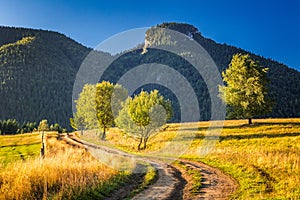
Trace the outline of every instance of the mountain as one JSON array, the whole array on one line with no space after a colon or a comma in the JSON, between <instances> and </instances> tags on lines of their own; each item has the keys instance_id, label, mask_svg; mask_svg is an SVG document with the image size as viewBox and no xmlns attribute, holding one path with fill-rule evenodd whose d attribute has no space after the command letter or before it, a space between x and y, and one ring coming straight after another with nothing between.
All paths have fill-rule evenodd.
<instances>
[{"instance_id":1,"label":"mountain","mask_svg":"<svg viewBox=\"0 0 300 200\"><path fill-rule=\"evenodd\" d=\"M57 122L63 126L68 127L70 117L72 117L72 94L73 86L76 74L83 60L91 50L71 39L57 32L20 28L0 27L0 119L14 118L21 122L26 121L39 121L46 118L51 123ZM273 60L264 58L241 49L225 44L219 44L210 39L203 37L196 27L187 24L173 23L165 23L157 26L175 30L184 33L202 45L211 56L215 62L220 71L224 70L228 65L232 57L235 53L249 53L254 59L259 61L262 65L269 68L270 90L270 95L276 102L272 113L267 116L274 117L300 117L300 72L299 72ZM115 82L127 71L133 67L145 63L151 63L156 62L172 66L187 78L187 79L195 89L198 99L201 112L201 120L208 120L210 116L210 102L207 89L201 77L194 72L187 62L180 58L170 54L153 49L142 55L143 47L129 51L113 62L103 75L102 79L109 80ZM155 85L149 85L142 88L146 90L154 88L158 88L169 98L174 101L175 113L173 121L179 121L180 117L179 106L175 96L166 88ZM155 36L148 32L146 33L147 40L155 40Z\"/></svg>"},{"instance_id":2,"label":"mountain","mask_svg":"<svg viewBox=\"0 0 300 200\"><path fill-rule=\"evenodd\" d=\"M178 31L187 35L192 34L193 39L197 41L210 55L216 64L220 71L222 71L226 69L231 60L233 55L237 53L249 54L253 59L258 61L263 66L269 68L268 77L270 81L269 86L270 91L270 96L275 102L272 113L265 117L300 117L300 72L288 67L285 65L276 61L259 56L245 50L232 46L225 44L219 44L212 40L204 37L201 34L196 28L192 26L187 24L169 23L164 23L159 27L167 28Z\"/></svg>"},{"instance_id":3,"label":"mountain","mask_svg":"<svg viewBox=\"0 0 300 200\"><path fill-rule=\"evenodd\" d=\"M68 126L68 120L72 115L71 105L72 99L72 90L75 77L82 61L88 53L90 49L61 34L50 31L37 30L18 28L0 27L0 119L14 118L21 122L24 121L34 121L38 122L43 119L47 119L51 123L57 122L65 127Z\"/></svg>"},{"instance_id":4,"label":"mountain","mask_svg":"<svg viewBox=\"0 0 300 200\"><path fill-rule=\"evenodd\" d=\"M188 38L196 41L207 51L214 61L220 72L224 71L228 66L234 54L238 53L249 54L253 59L257 61L263 66L269 68L268 75L269 81L269 96L274 102L272 113L262 117L300 117L300 72L290 68L283 64L254 54L245 50L225 44L220 44L210 39L203 37L199 30L192 25L179 23L164 23L148 30L146 34L144 50L140 49L131 51L123 55L114 62L110 67L111 71L106 73L103 79L115 82L127 71L134 66L149 63L157 63L167 65L175 69L186 78L194 89L198 99L201 114L199 120L209 120L211 105L208 89L203 79L188 62L177 56L171 53L160 50L152 49L145 50L145 46L154 46L164 45L169 46L176 45L164 31L156 30L156 27L171 29L185 34ZM163 95L168 98L174 103L175 111L173 121L180 121L180 107L174 94L166 88L152 84L139 89L148 90L156 88L160 90Z\"/></svg>"}]
</instances>

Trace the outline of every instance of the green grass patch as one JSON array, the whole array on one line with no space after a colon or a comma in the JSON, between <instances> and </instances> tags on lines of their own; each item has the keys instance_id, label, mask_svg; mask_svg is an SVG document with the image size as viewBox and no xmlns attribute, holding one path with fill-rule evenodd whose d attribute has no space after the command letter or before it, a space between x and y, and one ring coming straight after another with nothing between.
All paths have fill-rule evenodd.
<instances>
[{"instance_id":1,"label":"green grass patch","mask_svg":"<svg viewBox=\"0 0 300 200\"><path fill-rule=\"evenodd\" d=\"M20 160L26 160L29 158L38 156L40 153L41 144L39 143L37 144L33 144L16 146L8 147L1 147L0 150L0 163L1 163L5 166L9 163Z\"/></svg>"},{"instance_id":2,"label":"green grass patch","mask_svg":"<svg viewBox=\"0 0 300 200\"><path fill-rule=\"evenodd\" d=\"M201 179L202 178L201 174L199 170L192 169L188 169L187 172L192 178L193 182L191 190L192 194L198 194L202 186Z\"/></svg>"},{"instance_id":3,"label":"green grass patch","mask_svg":"<svg viewBox=\"0 0 300 200\"><path fill-rule=\"evenodd\" d=\"M190 177L191 177L192 181L192 185L190 191L191 193L195 195L199 194L200 190L202 186L202 177L200 169L194 169L189 166L185 165L184 163L179 161L175 161L174 164L180 167L185 170Z\"/></svg>"},{"instance_id":4,"label":"green grass patch","mask_svg":"<svg viewBox=\"0 0 300 200\"><path fill-rule=\"evenodd\" d=\"M29 158L35 157L39 155L40 154L41 142L40 135L36 133L37 134L24 134L8 136L0 136L0 165L5 166L9 163L14 162L20 160L26 160Z\"/></svg>"},{"instance_id":5,"label":"green grass patch","mask_svg":"<svg viewBox=\"0 0 300 200\"><path fill-rule=\"evenodd\" d=\"M146 189L146 188L157 180L158 176L157 170L152 165L148 164L145 163L146 167L147 167L147 171L142 182L137 189L133 190L130 194L127 199L130 199L140 192Z\"/></svg>"}]
</instances>

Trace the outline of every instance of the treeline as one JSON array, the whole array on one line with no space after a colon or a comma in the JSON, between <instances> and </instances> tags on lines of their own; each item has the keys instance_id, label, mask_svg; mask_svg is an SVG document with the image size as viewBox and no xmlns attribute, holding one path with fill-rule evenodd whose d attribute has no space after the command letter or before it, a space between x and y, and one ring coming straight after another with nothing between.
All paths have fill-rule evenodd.
<instances>
[{"instance_id":1,"label":"treeline","mask_svg":"<svg viewBox=\"0 0 300 200\"><path fill-rule=\"evenodd\" d=\"M0 120L0 135L22 134L25 133L32 133L33 131L37 131L39 128L37 123L35 122L26 122L20 123L15 119L9 119L5 120ZM46 127L48 127L47 130L51 131L55 131L61 133L65 132L68 130L66 128L62 128L58 123L56 123L49 126Z\"/></svg>"},{"instance_id":2,"label":"treeline","mask_svg":"<svg viewBox=\"0 0 300 200\"><path fill-rule=\"evenodd\" d=\"M7 120L0 120L0 133L1 135L12 134L26 133L30 133L37 129L37 123L35 122L28 122L20 123L15 119L9 119Z\"/></svg>"}]
</instances>

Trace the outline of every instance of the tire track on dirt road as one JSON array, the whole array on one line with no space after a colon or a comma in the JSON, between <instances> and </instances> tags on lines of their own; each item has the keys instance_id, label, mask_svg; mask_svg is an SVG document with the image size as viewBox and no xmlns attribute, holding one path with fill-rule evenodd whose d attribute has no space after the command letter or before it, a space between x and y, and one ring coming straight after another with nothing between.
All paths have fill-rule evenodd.
<instances>
[{"instance_id":1,"label":"tire track on dirt road","mask_svg":"<svg viewBox=\"0 0 300 200\"><path fill-rule=\"evenodd\" d=\"M179 196L182 196L182 192L185 184L185 180L181 178L181 173L175 168L163 162L156 160L129 154L122 151L104 146L96 145L79 139L79 138L73 136L69 136L64 139L70 143L80 143L77 145L81 145L91 152L93 156L97 155L93 152L97 151L101 151L101 155L105 152L114 156L120 156L125 157L130 159L132 158L138 161L146 162L150 164L155 167L158 173L158 177L156 181L146 189L141 192L131 199L138 200L148 200L155 199L159 200L168 199L178 199ZM100 159L102 158L97 157Z\"/></svg>"},{"instance_id":2,"label":"tire track on dirt road","mask_svg":"<svg viewBox=\"0 0 300 200\"><path fill-rule=\"evenodd\" d=\"M234 179L228 175L225 174L220 170L207 165L201 162L190 161L182 159L179 159L179 161L189 168L195 170L199 170L201 174L201 183L202 185L200 191L195 194L191 194L190 190L192 186L192 182L188 181L188 182L184 189L183 194L183 199L188 200L201 199L216 200L222 200L229 199L230 195L234 193L238 189L238 185ZM178 168L182 173L183 178L187 179L187 180L191 180L188 174L183 170Z\"/></svg>"},{"instance_id":3,"label":"tire track on dirt road","mask_svg":"<svg viewBox=\"0 0 300 200\"><path fill-rule=\"evenodd\" d=\"M71 144L72 142L78 143L94 154L93 152L101 151L100 157L104 153L106 153L115 156L124 157L149 163L156 168L158 175L157 180L147 188L132 198L134 200L172 200L182 199L186 200L195 199L228 199L231 194L237 189L237 182L229 176L217 169L204 164L204 163L179 159L179 161L190 168L201 171L202 181L201 179L202 186L200 190L196 195L191 193L190 188L192 183L190 178L186 171L162 161L158 158L137 156L112 148L105 146L96 145L82 140L74 136L66 137L66 138ZM97 158L101 160L101 157ZM117 197L113 199L118 199Z\"/></svg>"}]
</instances>

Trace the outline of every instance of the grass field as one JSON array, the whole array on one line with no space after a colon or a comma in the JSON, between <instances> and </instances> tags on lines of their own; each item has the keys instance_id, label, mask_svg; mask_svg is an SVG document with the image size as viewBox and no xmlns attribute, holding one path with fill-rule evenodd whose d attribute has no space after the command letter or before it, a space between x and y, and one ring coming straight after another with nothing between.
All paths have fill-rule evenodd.
<instances>
[{"instance_id":1,"label":"grass field","mask_svg":"<svg viewBox=\"0 0 300 200\"><path fill-rule=\"evenodd\" d=\"M237 120L225 121L225 123L218 141L212 151L204 157L199 156L198 147L202 145L209 123L209 122L190 123L182 124L171 124L164 130L149 140L147 151L137 152L137 141L129 137L124 136L117 128L111 129L107 135L108 145L114 145L121 149L143 155L156 151L167 145L170 141L180 148L185 141L186 137L196 136L188 150L182 156L183 158L201 161L221 169L235 178L239 185L239 189L232 197L232 199L300 199L300 119L262 119L258 120L254 120L254 125L248 126L246 120ZM177 132L180 125L182 129L181 136L173 142L172 139L176 136Z\"/></svg>"},{"instance_id":2,"label":"grass field","mask_svg":"<svg viewBox=\"0 0 300 200\"><path fill-rule=\"evenodd\" d=\"M236 179L239 185L239 190L230 198L237 199L300 199L300 119L262 119L254 121L254 125L248 126L246 120L234 120L226 121L217 142L211 152L204 157L200 156L199 149L207 132L210 122L175 124L168 124L165 130L150 139L146 150L137 152L137 141L125 135L116 128L111 128L107 134L107 141L100 141L98 136L93 131L85 132L82 137L109 146L116 146L121 149L137 154L143 155L152 153L164 148L171 142L179 149L192 137L193 141L181 157L197 161L201 161L221 169ZM38 157L40 148L40 134L25 134L12 136L0 136L0 162L6 163L0 167L0 199L64 199L101 198L129 177L129 173L121 173L101 164L83 149L69 146L65 142L56 139L56 134L47 139L47 150L46 157L42 160ZM149 180L153 179L154 173L149 173ZM179 156L170 153L165 156ZM179 127L182 131L178 132ZM173 140L178 135L180 136Z\"/></svg>"},{"instance_id":3,"label":"grass field","mask_svg":"<svg viewBox=\"0 0 300 200\"><path fill-rule=\"evenodd\" d=\"M6 165L11 162L13 162L19 160L25 160L31 157L35 157L39 155L40 153L41 143L41 139L40 134L36 133L32 133L34 134L29 134L0 136L0 166L2 165Z\"/></svg>"},{"instance_id":4,"label":"grass field","mask_svg":"<svg viewBox=\"0 0 300 200\"><path fill-rule=\"evenodd\" d=\"M47 151L44 159L37 157L32 157L25 160L20 159L17 161L7 163L0 168L0 199L77 199L101 199L108 194L115 188L129 177L129 172L119 172L104 165L90 155L85 149L71 146L62 141L56 139L57 134L48 134L46 147ZM13 146L23 154L30 151L30 147L22 151L23 146L31 144L31 142L39 140L39 136L35 134L31 135L25 135L5 136L0 137L2 147L4 148ZM41 146L39 144L38 151ZM10 154L5 155L10 157Z\"/></svg>"}]
</instances>

